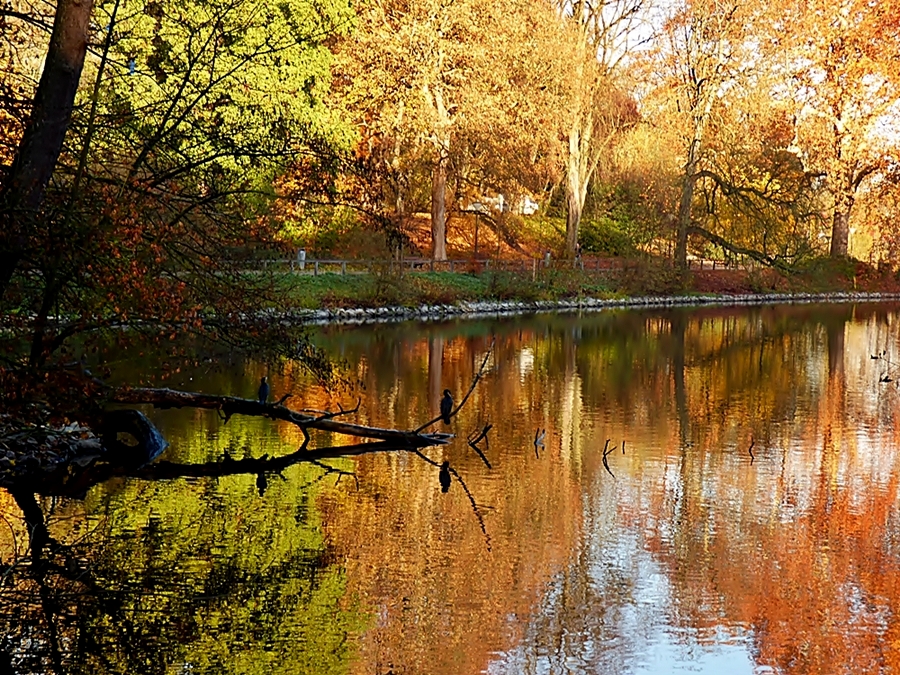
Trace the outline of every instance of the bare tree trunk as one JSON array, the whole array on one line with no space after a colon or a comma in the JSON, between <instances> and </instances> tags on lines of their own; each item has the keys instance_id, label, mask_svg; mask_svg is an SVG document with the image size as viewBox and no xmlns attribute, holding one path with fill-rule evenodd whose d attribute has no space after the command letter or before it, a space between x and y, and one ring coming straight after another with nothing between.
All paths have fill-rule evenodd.
<instances>
[{"instance_id":1,"label":"bare tree trunk","mask_svg":"<svg viewBox=\"0 0 900 675\"><path fill-rule=\"evenodd\" d=\"M830 255L833 258L838 258L847 257L848 253L849 237L849 220L852 200L840 199L835 208L833 216Z\"/></svg>"},{"instance_id":2,"label":"bare tree trunk","mask_svg":"<svg viewBox=\"0 0 900 675\"><path fill-rule=\"evenodd\" d=\"M59 156L70 121L75 97L83 67L88 41L93 0L59 0L55 16L47 57L35 97L30 119L21 140L5 186L0 194L0 299L5 294L14 273L26 251L29 225L37 216L48 184Z\"/></svg>"},{"instance_id":3,"label":"bare tree trunk","mask_svg":"<svg viewBox=\"0 0 900 675\"><path fill-rule=\"evenodd\" d=\"M582 183L583 178L581 170L581 155L577 131L571 130L569 138L569 148L566 184L567 215L566 226L566 251L569 256L574 256L578 240L579 229L581 220L586 192Z\"/></svg>"},{"instance_id":4,"label":"bare tree trunk","mask_svg":"<svg viewBox=\"0 0 900 675\"><path fill-rule=\"evenodd\" d=\"M437 124L434 130L434 141L437 160L432 172L431 217L433 252L433 260L441 261L447 260L446 245L446 196L447 164L450 142L450 135L449 131L451 122L448 110L444 100L442 87L438 86L433 89L433 98L437 119Z\"/></svg>"},{"instance_id":5,"label":"bare tree trunk","mask_svg":"<svg viewBox=\"0 0 900 675\"><path fill-rule=\"evenodd\" d=\"M683 178L680 202L676 222L676 243L674 257L676 267L681 270L687 270L687 236L691 221L691 211L695 181L693 168L686 168Z\"/></svg>"},{"instance_id":6,"label":"bare tree trunk","mask_svg":"<svg viewBox=\"0 0 900 675\"><path fill-rule=\"evenodd\" d=\"M447 260L446 243L446 166L444 157L440 155L432 173L431 226L432 230L433 252L433 259L439 261Z\"/></svg>"}]
</instances>

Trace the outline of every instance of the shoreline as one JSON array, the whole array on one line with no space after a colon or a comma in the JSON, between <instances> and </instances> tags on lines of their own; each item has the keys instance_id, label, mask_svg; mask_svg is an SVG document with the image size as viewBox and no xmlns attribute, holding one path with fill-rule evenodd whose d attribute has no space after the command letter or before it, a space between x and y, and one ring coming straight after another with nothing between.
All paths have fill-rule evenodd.
<instances>
[{"instance_id":1,"label":"shoreline","mask_svg":"<svg viewBox=\"0 0 900 675\"><path fill-rule=\"evenodd\" d=\"M613 309L719 306L753 306L783 304L847 303L900 301L900 293L866 292L830 292L817 293L723 294L707 294L692 296L638 296L612 299L584 298L570 300L522 301L460 301L454 304L380 307L374 308L369 307L295 310L277 316L282 320L295 320L304 325L316 326L331 325L361 325L410 321L437 321L455 318L470 319L513 316L553 312L592 312Z\"/></svg>"}]
</instances>

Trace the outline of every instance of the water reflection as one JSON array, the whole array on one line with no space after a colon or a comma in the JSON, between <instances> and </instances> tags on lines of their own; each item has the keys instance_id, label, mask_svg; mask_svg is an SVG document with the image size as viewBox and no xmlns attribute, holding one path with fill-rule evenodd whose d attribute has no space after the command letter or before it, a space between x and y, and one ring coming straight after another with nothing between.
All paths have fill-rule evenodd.
<instances>
[{"instance_id":1,"label":"water reflection","mask_svg":"<svg viewBox=\"0 0 900 675\"><path fill-rule=\"evenodd\" d=\"M519 318L506 321L325 329L319 342L350 365L363 400L359 423L404 428L436 416L443 389L464 393L493 341L492 371L449 427L458 437L451 445L428 451L430 463L408 452L366 455L330 464L356 474L354 481L306 464L270 474L262 497L253 475L152 481L123 478L94 487L84 502L40 500L48 538L29 563L19 505L7 497L1 508L11 526L2 536L1 646L22 672L595 673L792 673L900 672L900 529L896 416L898 393L894 373L897 315L884 306L803 306L744 310L714 309ZM255 420L222 422L205 413L167 411L156 416L172 446L164 460L190 462L289 453L301 443L296 429ZM276 373L257 363L240 363L239 368L185 369L171 385L250 397L266 373L274 396L293 390L310 408L334 407L340 394L323 392L289 363ZM490 470L465 440L491 424L484 450ZM456 481L442 493L444 461L463 478L476 505ZM618 448L607 459L615 479L603 469L606 440Z\"/></svg>"}]
</instances>

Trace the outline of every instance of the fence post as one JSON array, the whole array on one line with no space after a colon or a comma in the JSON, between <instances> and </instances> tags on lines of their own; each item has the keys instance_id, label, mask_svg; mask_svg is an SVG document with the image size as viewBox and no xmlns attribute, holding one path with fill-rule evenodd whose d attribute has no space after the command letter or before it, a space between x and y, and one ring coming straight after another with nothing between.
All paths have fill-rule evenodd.
<instances>
[{"instance_id":1,"label":"fence post","mask_svg":"<svg viewBox=\"0 0 900 675\"><path fill-rule=\"evenodd\" d=\"M317 259L314 263L314 276L318 276L319 274L319 262Z\"/></svg>"},{"instance_id":2,"label":"fence post","mask_svg":"<svg viewBox=\"0 0 900 675\"><path fill-rule=\"evenodd\" d=\"M346 275L346 261L341 261L341 275L344 276Z\"/></svg>"}]
</instances>

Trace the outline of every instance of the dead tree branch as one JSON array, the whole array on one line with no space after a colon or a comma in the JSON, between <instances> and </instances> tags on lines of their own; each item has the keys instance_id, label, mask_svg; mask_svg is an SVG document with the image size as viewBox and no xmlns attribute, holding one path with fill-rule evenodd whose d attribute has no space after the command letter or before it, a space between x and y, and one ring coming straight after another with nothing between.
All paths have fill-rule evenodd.
<instances>
[{"instance_id":1,"label":"dead tree branch","mask_svg":"<svg viewBox=\"0 0 900 675\"><path fill-rule=\"evenodd\" d=\"M603 465L606 470L614 479L616 478L609 466L607 458L609 454L615 451L619 447L617 445L609 449L609 444L611 443L611 439L607 439L604 447L602 457L602 461Z\"/></svg>"},{"instance_id":2,"label":"dead tree branch","mask_svg":"<svg viewBox=\"0 0 900 675\"><path fill-rule=\"evenodd\" d=\"M447 417L450 418L454 417L464 405L474 390L477 384L484 375L487 364L492 354L495 342L495 339L492 339L491 344L467 392L460 402L452 410ZM415 430L414 433L418 434L425 429L442 420L443 416L439 415L432 419Z\"/></svg>"},{"instance_id":3,"label":"dead tree branch","mask_svg":"<svg viewBox=\"0 0 900 675\"><path fill-rule=\"evenodd\" d=\"M478 455L482 460L488 469L492 469L491 465L484 453L478 445L481 440L485 440L487 446L489 447L488 433L492 428L493 424L486 424L476 438L474 431L468 438L468 444Z\"/></svg>"},{"instance_id":4,"label":"dead tree branch","mask_svg":"<svg viewBox=\"0 0 900 675\"><path fill-rule=\"evenodd\" d=\"M136 405L149 404L159 409L178 408L195 408L217 410L226 418L236 414L248 416L267 417L271 419L285 421L295 425L305 432L310 428L354 437L380 440L404 447L423 447L446 444L452 437L451 433L420 433L427 425L413 431L380 428L337 421L335 417L356 412L358 408L325 413L315 416L291 409L279 404L269 404L244 398L179 391L165 388L120 388L112 391L109 401L113 403Z\"/></svg>"}]
</instances>

